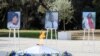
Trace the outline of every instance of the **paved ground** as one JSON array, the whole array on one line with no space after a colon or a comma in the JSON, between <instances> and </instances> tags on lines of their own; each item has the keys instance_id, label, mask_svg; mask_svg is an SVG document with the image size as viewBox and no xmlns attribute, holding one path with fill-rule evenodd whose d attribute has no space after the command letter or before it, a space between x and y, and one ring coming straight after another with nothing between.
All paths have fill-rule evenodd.
<instances>
[{"instance_id":1,"label":"paved ground","mask_svg":"<svg viewBox=\"0 0 100 56\"><path fill-rule=\"evenodd\" d=\"M43 45L49 46L49 47L57 49L61 52L67 51L73 55L74 56L100 56L100 41L88 41L84 40L86 41L78 40L49 40L45 41L45 44ZM18 39L14 40L13 39L12 37L11 39L4 37L6 38L3 37L2 39L0 36L0 56L7 56L7 52L9 52L13 50L19 51L17 50L23 50L27 48L31 47L39 43L39 40L38 39L26 38L20 38L20 45L19 47L19 43ZM16 45L14 45L15 42Z\"/></svg>"}]
</instances>

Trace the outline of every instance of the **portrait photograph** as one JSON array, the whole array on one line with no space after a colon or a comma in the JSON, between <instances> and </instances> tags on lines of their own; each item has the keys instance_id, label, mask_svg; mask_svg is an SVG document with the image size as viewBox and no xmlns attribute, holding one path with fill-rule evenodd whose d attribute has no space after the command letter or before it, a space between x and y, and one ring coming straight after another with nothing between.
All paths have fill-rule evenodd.
<instances>
[{"instance_id":1,"label":"portrait photograph","mask_svg":"<svg viewBox=\"0 0 100 56\"><path fill-rule=\"evenodd\" d=\"M82 28L85 29L95 29L96 26L95 25L96 21L95 23L96 19L96 12L83 12L82 19L83 17L82 24Z\"/></svg>"},{"instance_id":2,"label":"portrait photograph","mask_svg":"<svg viewBox=\"0 0 100 56\"><path fill-rule=\"evenodd\" d=\"M7 22L7 28L10 29L20 29L20 12L18 11L16 12L8 12L7 17L8 21Z\"/></svg>"},{"instance_id":3,"label":"portrait photograph","mask_svg":"<svg viewBox=\"0 0 100 56\"><path fill-rule=\"evenodd\" d=\"M45 22L45 26L46 30L48 27L49 29L52 28L57 29L58 27L58 12L54 11L48 11L47 13L46 11Z\"/></svg>"}]
</instances>

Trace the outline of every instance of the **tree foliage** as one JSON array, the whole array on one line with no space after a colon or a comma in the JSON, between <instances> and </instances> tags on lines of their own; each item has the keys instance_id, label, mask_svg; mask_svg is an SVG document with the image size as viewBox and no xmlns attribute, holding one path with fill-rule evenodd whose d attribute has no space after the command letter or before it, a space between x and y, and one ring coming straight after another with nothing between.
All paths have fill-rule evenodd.
<instances>
[{"instance_id":1,"label":"tree foliage","mask_svg":"<svg viewBox=\"0 0 100 56\"><path fill-rule=\"evenodd\" d=\"M68 19L66 20L72 19L74 10L73 11L73 6L71 5L71 1L69 0L48 0L46 1L49 7L49 10L52 11L58 11L59 13L59 18L62 19Z\"/></svg>"},{"instance_id":2,"label":"tree foliage","mask_svg":"<svg viewBox=\"0 0 100 56\"><path fill-rule=\"evenodd\" d=\"M63 21L64 25L64 30L65 28L65 23L66 23L66 24L71 21L72 17L73 19L73 14L74 10L70 0L47 0L47 3L49 7L50 12L51 11L58 11L59 13L59 19L64 21L64 23ZM65 20L67 21L65 22Z\"/></svg>"},{"instance_id":3,"label":"tree foliage","mask_svg":"<svg viewBox=\"0 0 100 56\"><path fill-rule=\"evenodd\" d=\"M0 0L0 19L1 17L0 24L1 22L3 26L0 25L0 28L6 28L7 21L6 23L7 19L7 12L10 11L20 11L21 13L21 28L28 29L26 28L30 28L34 26L36 27L35 24L39 24L40 25L41 24L40 20L41 22L40 18L42 18L43 14L44 11L42 10L41 12L41 8L46 8L47 9L43 2L41 1L43 0ZM35 21L34 23L32 22ZM4 26L6 27L3 27ZM37 27L38 29L38 26Z\"/></svg>"}]
</instances>

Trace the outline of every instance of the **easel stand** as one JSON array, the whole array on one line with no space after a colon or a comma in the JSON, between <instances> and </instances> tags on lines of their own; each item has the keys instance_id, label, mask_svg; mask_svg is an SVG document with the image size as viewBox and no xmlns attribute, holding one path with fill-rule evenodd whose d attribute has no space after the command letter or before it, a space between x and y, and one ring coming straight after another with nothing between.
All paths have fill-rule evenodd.
<instances>
[{"instance_id":1,"label":"easel stand","mask_svg":"<svg viewBox=\"0 0 100 56\"><path fill-rule=\"evenodd\" d=\"M48 34L50 30L50 36L52 41L53 39L53 32L54 30L54 35L56 40L55 44L56 42L56 47L57 45L57 38L58 40L57 35L57 29L51 28L47 28L46 35L46 43L47 45L47 40L49 36ZM53 42L49 43L52 44L53 44Z\"/></svg>"},{"instance_id":2,"label":"easel stand","mask_svg":"<svg viewBox=\"0 0 100 56\"><path fill-rule=\"evenodd\" d=\"M58 39L57 36L57 29L51 28L47 28L46 37L47 40L48 38L48 34L50 29L50 35L52 41L53 38L53 30L54 30L56 41Z\"/></svg>"},{"instance_id":3,"label":"easel stand","mask_svg":"<svg viewBox=\"0 0 100 56\"><path fill-rule=\"evenodd\" d=\"M85 30L84 28L84 33L83 40L87 39L86 38L86 30L88 33L88 41L90 41L90 37L92 37L93 42L95 40L94 35L94 30L89 30L91 29ZM90 34L92 31L92 36L90 36Z\"/></svg>"},{"instance_id":4,"label":"easel stand","mask_svg":"<svg viewBox=\"0 0 100 56\"><path fill-rule=\"evenodd\" d=\"M84 36L83 36L83 40L88 40L88 42L86 46L90 46L91 45L91 47L90 48L95 52L95 37L94 37L94 29L88 29L88 30L86 30L84 29ZM88 36L87 36L88 38L86 38L86 32L87 32ZM91 50L88 50L89 52L91 52ZM91 42L94 42L91 44ZM93 47L93 49L91 47ZM91 36L91 35L93 35ZM92 33L92 34L91 34ZM91 40L91 41L90 41ZM84 43L83 44L84 44ZM83 46L84 46L84 45Z\"/></svg>"},{"instance_id":5,"label":"easel stand","mask_svg":"<svg viewBox=\"0 0 100 56\"><path fill-rule=\"evenodd\" d=\"M13 51L15 51L16 47L16 41L18 37L19 47L19 51L20 49L20 42L19 33L19 29L9 29L9 39L11 39L11 32L14 32L13 33L13 40L14 46ZM13 30L14 31L12 31L12 30ZM16 33L17 33L17 34L16 35Z\"/></svg>"}]
</instances>

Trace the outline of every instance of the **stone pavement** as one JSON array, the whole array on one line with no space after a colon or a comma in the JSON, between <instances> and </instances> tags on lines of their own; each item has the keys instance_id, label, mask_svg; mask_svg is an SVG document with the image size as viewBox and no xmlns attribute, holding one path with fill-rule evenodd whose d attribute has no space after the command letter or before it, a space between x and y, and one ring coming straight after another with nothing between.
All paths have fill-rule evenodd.
<instances>
[{"instance_id":1,"label":"stone pavement","mask_svg":"<svg viewBox=\"0 0 100 56\"><path fill-rule=\"evenodd\" d=\"M45 45L52 48L59 50L61 53L65 51L67 51L73 55L74 56L100 56L100 41L89 41L83 40L85 41L81 40L49 40L51 39L43 41L45 42L44 45ZM8 37L2 37L4 38L0 37L0 56L7 56L7 54L13 50L20 51L18 50L23 50L27 48L31 47L39 43L39 39L27 38L20 38L20 42L19 41L19 39L14 40L13 38L9 39ZM18 44L20 43L20 45Z\"/></svg>"}]
</instances>

